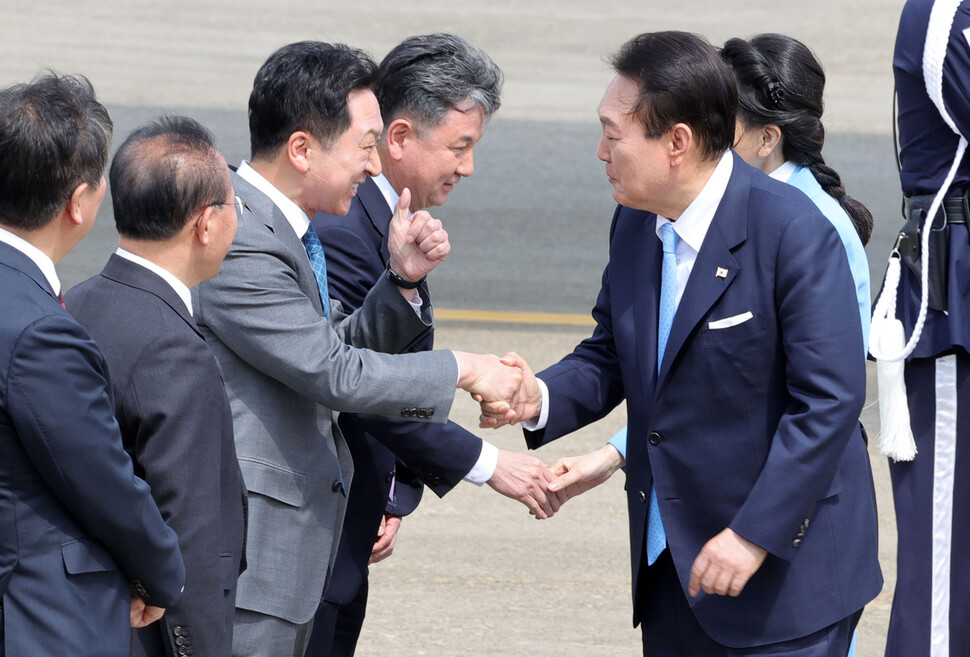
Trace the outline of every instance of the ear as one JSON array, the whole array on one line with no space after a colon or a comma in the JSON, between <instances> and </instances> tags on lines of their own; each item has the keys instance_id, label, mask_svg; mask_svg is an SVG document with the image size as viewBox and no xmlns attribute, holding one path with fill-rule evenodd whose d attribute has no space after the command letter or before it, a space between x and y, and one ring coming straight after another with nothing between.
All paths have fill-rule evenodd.
<instances>
[{"instance_id":1,"label":"ear","mask_svg":"<svg viewBox=\"0 0 970 657\"><path fill-rule=\"evenodd\" d=\"M212 218L216 206L210 205L205 209L200 217L191 227L192 235L192 239L196 241L202 246L208 246L211 239Z\"/></svg>"},{"instance_id":2,"label":"ear","mask_svg":"<svg viewBox=\"0 0 970 657\"><path fill-rule=\"evenodd\" d=\"M65 209L66 214L71 223L80 226L84 221L84 217L82 213L81 206L82 198L90 189L90 185L85 182L81 182L75 189L70 196Z\"/></svg>"},{"instance_id":3,"label":"ear","mask_svg":"<svg viewBox=\"0 0 970 657\"><path fill-rule=\"evenodd\" d=\"M780 128L773 123L762 126L760 137L762 142L757 154L759 158L767 158L775 149L780 147L782 139L782 133Z\"/></svg>"},{"instance_id":4,"label":"ear","mask_svg":"<svg viewBox=\"0 0 970 657\"><path fill-rule=\"evenodd\" d=\"M692 147L696 142L693 136L693 131L687 124L681 123L677 123L668 131L669 139L669 154L671 165L675 166L681 163L685 159Z\"/></svg>"},{"instance_id":5,"label":"ear","mask_svg":"<svg viewBox=\"0 0 970 657\"><path fill-rule=\"evenodd\" d=\"M288 139L286 146L286 154L291 164L299 173L304 174L308 171L310 166L308 152L316 142L307 132L300 130L292 133Z\"/></svg>"},{"instance_id":6,"label":"ear","mask_svg":"<svg viewBox=\"0 0 970 657\"><path fill-rule=\"evenodd\" d=\"M409 120L405 118L396 118L386 129L387 149L390 157L398 162L403 156L403 151L408 140L414 139L415 128Z\"/></svg>"}]
</instances>

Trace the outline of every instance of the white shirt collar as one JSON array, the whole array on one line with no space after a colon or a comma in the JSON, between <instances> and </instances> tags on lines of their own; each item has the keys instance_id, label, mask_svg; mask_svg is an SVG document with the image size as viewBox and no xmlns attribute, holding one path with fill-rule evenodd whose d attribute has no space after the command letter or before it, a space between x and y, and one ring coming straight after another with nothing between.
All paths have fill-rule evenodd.
<instances>
[{"instance_id":1,"label":"white shirt collar","mask_svg":"<svg viewBox=\"0 0 970 657\"><path fill-rule=\"evenodd\" d=\"M667 218L657 215L655 228L657 236L662 239L661 234L662 226L666 223L672 223L681 242L690 247L695 253L699 252L717 209L723 197L733 170L733 153L729 149L722 156L710 178L697 196L676 221L672 222Z\"/></svg>"},{"instance_id":2,"label":"white shirt collar","mask_svg":"<svg viewBox=\"0 0 970 657\"><path fill-rule=\"evenodd\" d=\"M772 178L781 182L787 183L790 178L794 173L797 168L797 165L790 161L785 161L784 163L768 174Z\"/></svg>"},{"instance_id":3,"label":"white shirt collar","mask_svg":"<svg viewBox=\"0 0 970 657\"><path fill-rule=\"evenodd\" d=\"M298 238L302 238L309 228L311 222L304 211L250 166L248 161L244 160L239 166L236 173L247 182L263 193L278 207L294 230Z\"/></svg>"},{"instance_id":4,"label":"white shirt collar","mask_svg":"<svg viewBox=\"0 0 970 657\"><path fill-rule=\"evenodd\" d=\"M371 178L378 187L392 212L394 211L398 203L400 196L383 173Z\"/></svg>"},{"instance_id":5,"label":"white shirt collar","mask_svg":"<svg viewBox=\"0 0 970 657\"><path fill-rule=\"evenodd\" d=\"M159 276L174 290L185 305L190 316L193 316L191 294L190 289L178 278L160 266L146 259L119 247L116 251L115 254L122 258L145 268Z\"/></svg>"},{"instance_id":6,"label":"white shirt collar","mask_svg":"<svg viewBox=\"0 0 970 657\"><path fill-rule=\"evenodd\" d=\"M0 227L0 242L5 243L21 252L36 264L43 274L50 285L55 295L60 296L61 285L56 273L55 266L51 258L29 242L18 236Z\"/></svg>"}]
</instances>

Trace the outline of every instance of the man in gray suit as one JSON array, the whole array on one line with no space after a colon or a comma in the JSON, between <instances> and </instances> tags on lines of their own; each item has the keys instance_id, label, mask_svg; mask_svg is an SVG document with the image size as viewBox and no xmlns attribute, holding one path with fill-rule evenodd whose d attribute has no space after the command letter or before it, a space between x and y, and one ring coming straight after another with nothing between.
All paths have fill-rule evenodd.
<instances>
[{"instance_id":1,"label":"man in gray suit","mask_svg":"<svg viewBox=\"0 0 970 657\"><path fill-rule=\"evenodd\" d=\"M235 238L219 275L197 287L196 319L221 366L232 408L238 456L251 501L247 550L248 569L239 579L233 655L302 655L336 550L353 464L333 411L366 412L426 421L445 421L457 386L505 405L510 414L522 374L493 356L439 351L390 356L374 352L398 353L432 329L431 304L415 292L424 277L446 256L451 246L439 222L423 211L408 216L409 193L404 193L389 227L389 268L358 311L346 316L340 304L329 299L322 248L307 219L318 211L346 214L359 184L381 171L375 144L383 128L376 96L369 90L377 66L365 53L340 45L304 41L277 50L258 71L249 105L252 161L242 163L231 179L244 205Z\"/></svg>"}]
</instances>

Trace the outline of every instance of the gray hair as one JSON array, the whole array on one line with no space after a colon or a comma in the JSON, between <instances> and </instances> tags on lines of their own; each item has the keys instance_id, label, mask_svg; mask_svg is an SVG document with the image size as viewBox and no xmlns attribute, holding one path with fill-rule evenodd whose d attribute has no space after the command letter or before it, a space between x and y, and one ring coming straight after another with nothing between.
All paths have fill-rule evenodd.
<instances>
[{"instance_id":1,"label":"gray hair","mask_svg":"<svg viewBox=\"0 0 970 657\"><path fill-rule=\"evenodd\" d=\"M390 51L379 66L375 88L385 126L404 114L419 128L435 128L443 122L449 110L467 111L476 108L482 108L486 119L499 109L503 72L485 52L472 46L459 36L446 32L408 38Z\"/></svg>"}]
</instances>

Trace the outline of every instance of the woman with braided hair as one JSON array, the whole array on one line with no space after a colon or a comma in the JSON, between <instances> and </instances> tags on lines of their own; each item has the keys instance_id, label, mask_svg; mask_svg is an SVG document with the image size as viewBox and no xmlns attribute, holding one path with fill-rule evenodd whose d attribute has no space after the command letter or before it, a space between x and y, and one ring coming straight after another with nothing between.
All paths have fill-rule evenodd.
<instances>
[{"instance_id":1,"label":"woman with braided hair","mask_svg":"<svg viewBox=\"0 0 970 657\"><path fill-rule=\"evenodd\" d=\"M825 163L821 153L824 140L824 128L821 122L825 76L821 65L807 46L792 37L780 34L762 34L747 40L735 38L727 41L721 51L722 58L732 67L738 84L739 107L734 149L745 161L775 178L790 184L804 191L836 228L845 248L856 289L862 325L864 345L868 346L871 301L868 264L863 246L871 236L873 217L863 204L847 195L838 173Z\"/></svg>"}]
</instances>

